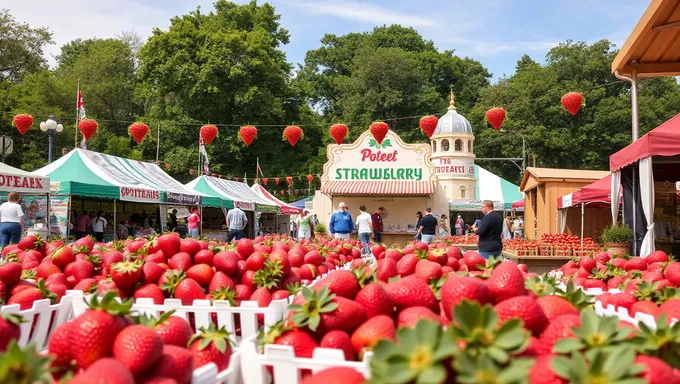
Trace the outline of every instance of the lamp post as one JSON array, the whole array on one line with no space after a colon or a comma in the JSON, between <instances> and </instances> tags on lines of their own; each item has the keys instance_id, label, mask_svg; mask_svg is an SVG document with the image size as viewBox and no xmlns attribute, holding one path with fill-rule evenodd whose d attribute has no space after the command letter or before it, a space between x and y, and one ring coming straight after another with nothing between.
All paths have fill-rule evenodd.
<instances>
[{"instance_id":1,"label":"lamp post","mask_svg":"<svg viewBox=\"0 0 680 384\"><path fill-rule=\"evenodd\" d=\"M520 137L522 141L522 168L521 170L523 175L526 169L526 151L525 136L520 133L516 131L510 131L502 129L499 131L505 133L510 133L516 135Z\"/></svg>"},{"instance_id":2,"label":"lamp post","mask_svg":"<svg viewBox=\"0 0 680 384\"><path fill-rule=\"evenodd\" d=\"M58 134L64 130L62 124L58 123L54 115L50 115L46 121L40 123L40 129L44 132L48 132L48 163L52 163L52 152L55 130Z\"/></svg>"}]
</instances>

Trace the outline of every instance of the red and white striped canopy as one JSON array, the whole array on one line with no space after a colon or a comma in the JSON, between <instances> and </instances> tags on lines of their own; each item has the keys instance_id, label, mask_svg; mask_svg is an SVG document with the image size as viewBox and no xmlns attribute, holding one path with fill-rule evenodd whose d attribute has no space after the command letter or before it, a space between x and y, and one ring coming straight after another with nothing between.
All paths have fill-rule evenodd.
<instances>
[{"instance_id":1,"label":"red and white striped canopy","mask_svg":"<svg viewBox=\"0 0 680 384\"><path fill-rule=\"evenodd\" d=\"M328 181L321 187L321 192L330 195L377 195L408 196L421 196L433 194L433 184L429 181Z\"/></svg>"},{"instance_id":2,"label":"red and white striped canopy","mask_svg":"<svg viewBox=\"0 0 680 384\"><path fill-rule=\"evenodd\" d=\"M271 202L279 207L282 214L302 214L302 209L296 207L282 201L275 197L271 194L259 184L253 184L251 188L258 194L265 199Z\"/></svg>"}]
</instances>

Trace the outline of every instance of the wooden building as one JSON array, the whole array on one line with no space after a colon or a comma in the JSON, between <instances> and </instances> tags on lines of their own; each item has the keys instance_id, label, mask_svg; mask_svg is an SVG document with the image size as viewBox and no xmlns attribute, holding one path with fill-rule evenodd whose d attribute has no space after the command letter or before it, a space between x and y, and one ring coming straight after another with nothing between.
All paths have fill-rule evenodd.
<instances>
[{"instance_id":1,"label":"wooden building","mask_svg":"<svg viewBox=\"0 0 680 384\"><path fill-rule=\"evenodd\" d=\"M538 239L544 233L559 233L557 198L575 191L591 183L608 176L608 171L577 170L528 167L525 172L519 189L525 193L524 219L525 223L525 238L530 239ZM595 228L601 230L606 224L606 220L611 220L611 213L606 208L587 215L584 225L584 236L596 237ZM581 225L580 209L569 209L574 211L567 214L567 233L579 234Z\"/></svg>"}]
</instances>

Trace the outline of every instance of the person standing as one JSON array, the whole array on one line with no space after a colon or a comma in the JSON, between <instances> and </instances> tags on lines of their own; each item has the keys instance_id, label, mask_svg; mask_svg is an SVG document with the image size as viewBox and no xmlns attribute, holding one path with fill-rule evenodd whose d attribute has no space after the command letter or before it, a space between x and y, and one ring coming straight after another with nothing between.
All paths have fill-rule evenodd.
<instances>
[{"instance_id":1,"label":"person standing","mask_svg":"<svg viewBox=\"0 0 680 384\"><path fill-rule=\"evenodd\" d=\"M361 205L359 209L361 213L357 217L356 221L356 225L359 237L364 249L363 250L363 255L369 255L371 252L369 244L371 237L373 233L373 224L372 215L367 213L365 205Z\"/></svg>"},{"instance_id":2,"label":"person standing","mask_svg":"<svg viewBox=\"0 0 680 384\"><path fill-rule=\"evenodd\" d=\"M502 235L503 240L508 240L512 239L512 232L511 230L512 224L509 216L506 216L503 222Z\"/></svg>"},{"instance_id":3,"label":"person standing","mask_svg":"<svg viewBox=\"0 0 680 384\"><path fill-rule=\"evenodd\" d=\"M314 224L313 219L308 210L304 209L301 215L298 215L296 221L298 229L298 240L309 239L314 237Z\"/></svg>"},{"instance_id":4,"label":"person standing","mask_svg":"<svg viewBox=\"0 0 680 384\"><path fill-rule=\"evenodd\" d=\"M517 216L514 221L513 224L514 228L514 237L518 239L523 239L524 235L524 221L522 217L523 216Z\"/></svg>"},{"instance_id":5,"label":"person standing","mask_svg":"<svg viewBox=\"0 0 680 384\"><path fill-rule=\"evenodd\" d=\"M372 226L373 230L373 236L374 242L378 243L382 243L382 233L384 229L383 225L382 216L384 209L383 207L378 207L371 215Z\"/></svg>"},{"instance_id":6,"label":"person standing","mask_svg":"<svg viewBox=\"0 0 680 384\"><path fill-rule=\"evenodd\" d=\"M449 237L450 235L449 221L447 216L445 215L447 214L442 214L438 220L439 236L442 239Z\"/></svg>"},{"instance_id":7,"label":"person standing","mask_svg":"<svg viewBox=\"0 0 680 384\"><path fill-rule=\"evenodd\" d=\"M417 219L417 220L415 228L415 233L414 238L419 241L421 240L422 236L419 232L419 230L421 226L421 221L423 217L421 210L416 213Z\"/></svg>"},{"instance_id":8,"label":"person standing","mask_svg":"<svg viewBox=\"0 0 680 384\"><path fill-rule=\"evenodd\" d=\"M425 216L421 218L420 222L420 226L416 233L416 237L420 236L422 242L428 244L433 241L434 241L436 232L437 231L438 221L432 214L431 208L427 208Z\"/></svg>"},{"instance_id":9,"label":"person standing","mask_svg":"<svg viewBox=\"0 0 680 384\"><path fill-rule=\"evenodd\" d=\"M18 244L21 238L22 233L24 229L24 212L19 202L21 199L19 193L15 192L11 192L8 197L8 201L0 205L0 245L3 248L9 244Z\"/></svg>"},{"instance_id":10,"label":"person standing","mask_svg":"<svg viewBox=\"0 0 680 384\"><path fill-rule=\"evenodd\" d=\"M459 236L463 236L465 233L465 223L460 214L458 214L457 217L455 224L456 235Z\"/></svg>"},{"instance_id":11,"label":"person standing","mask_svg":"<svg viewBox=\"0 0 680 384\"><path fill-rule=\"evenodd\" d=\"M240 208L236 207L229 211L227 215L227 225L228 229L227 238L227 242L230 242L234 239L239 240L243 237L244 231L247 225L248 220L246 215Z\"/></svg>"},{"instance_id":12,"label":"person standing","mask_svg":"<svg viewBox=\"0 0 680 384\"><path fill-rule=\"evenodd\" d=\"M108 224L106 219L102 216L104 212L100 209L92 222L92 226L93 234L94 238L99 242L103 242L104 233L103 233Z\"/></svg>"},{"instance_id":13,"label":"person standing","mask_svg":"<svg viewBox=\"0 0 680 384\"><path fill-rule=\"evenodd\" d=\"M76 239L80 239L85 237L87 233L88 225L89 227L92 223L92 222L87 212L82 212L80 216L78 217L76 231Z\"/></svg>"},{"instance_id":14,"label":"person standing","mask_svg":"<svg viewBox=\"0 0 680 384\"><path fill-rule=\"evenodd\" d=\"M313 221L315 226L318 225L319 221L317 215L318 214L314 214L313 217Z\"/></svg>"},{"instance_id":15,"label":"person standing","mask_svg":"<svg viewBox=\"0 0 680 384\"><path fill-rule=\"evenodd\" d=\"M189 236L194 238L198 238L199 234L199 227L201 220L200 216L196 207L191 209L191 213L187 219L188 226ZM145 222L144 226L146 227L147 223Z\"/></svg>"},{"instance_id":16,"label":"person standing","mask_svg":"<svg viewBox=\"0 0 680 384\"><path fill-rule=\"evenodd\" d=\"M169 229L168 227L169 232L175 232L177 229L178 224L177 213L177 209L173 209L170 215L169 216L170 220L169 225Z\"/></svg>"},{"instance_id":17,"label":"person standing","mask_svg":"<svg viewBox=\"0 0 680 384\"><path fill-rule=\"evenodd\" d=\"M329 224L329 231L336 239L349 240L351 234L355 229L353 221L351 215L347 210L347 208L344 202L340 202L338 206L339 210L334 213L331 217Z\"/></svg>"},{"instance_id":18,"label":"person standing","mask_svg":"<svg viewBox=\"0 0 680 384\"><path fill-rule=\"evenodd\" d=\"M492 256L500 256L502 253L502 244L501 237L503 229L503 220L494 210L493 202L489 200L484 200L482 203L482 213L484 216L480 224L475 223L472 229L474 233L478 235L478 248L480 255L486 259Z\"/></svg>"}]
</instances>

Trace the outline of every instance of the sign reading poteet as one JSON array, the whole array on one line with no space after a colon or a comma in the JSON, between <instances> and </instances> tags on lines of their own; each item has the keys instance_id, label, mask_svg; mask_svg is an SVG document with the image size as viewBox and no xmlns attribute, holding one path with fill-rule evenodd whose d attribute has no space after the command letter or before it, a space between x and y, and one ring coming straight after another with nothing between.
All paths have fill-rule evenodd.
<instances>
[{"instance_id":1,"label":"sign reading poteet","mask_svg":"<svg viewBox=\"0 0 680 384\"><path fill-rule=\"evenodd\" d=\"M354 143L338 145L332 144L328 146L328 161L324 167L324 177L333 181L430 181L433 176L433 167L430 161L430 146L426 144L405 144L396 133L390 130L380 145L367 130Z\"/></svg>"}]
</instances>

